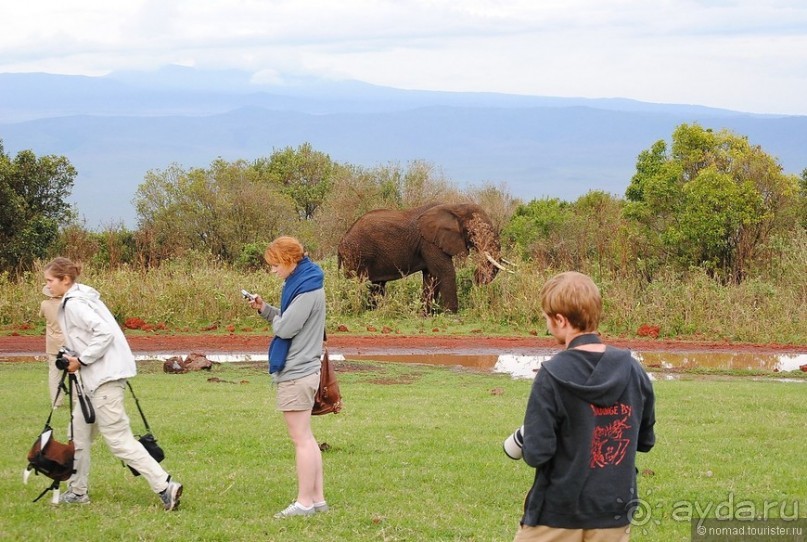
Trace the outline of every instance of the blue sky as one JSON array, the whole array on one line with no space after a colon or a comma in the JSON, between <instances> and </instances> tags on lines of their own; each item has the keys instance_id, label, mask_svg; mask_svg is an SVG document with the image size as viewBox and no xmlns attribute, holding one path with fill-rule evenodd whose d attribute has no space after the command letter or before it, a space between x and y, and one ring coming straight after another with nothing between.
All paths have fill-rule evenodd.
<instances>
[{"instance_id":1,"label":"blue sky","mask_svg":"<svg viewBox=\"0 0 807 542\"><path fill-rule=\"evenodd\" d=\"M565 97L625 97L649 102L694 104L752 112L807 115L807 3L802 0L751 0L679 1L635 0L191 0L77 0L65 1L30 0L0 7L0 72L41 72L96 75L122 70L153 70L170 63L206 69L235 68L251 72L256 82L286 84L302 78L354 79L396 88L457 91L482 91Z\"/></svg>"}]
</instances>

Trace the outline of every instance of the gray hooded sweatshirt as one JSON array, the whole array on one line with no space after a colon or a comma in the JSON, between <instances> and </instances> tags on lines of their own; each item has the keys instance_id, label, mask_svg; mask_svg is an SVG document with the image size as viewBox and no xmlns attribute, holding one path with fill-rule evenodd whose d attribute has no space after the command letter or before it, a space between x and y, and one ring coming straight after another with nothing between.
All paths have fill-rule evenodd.
<instances>
[{"instance_id":1,"label":"gray hooded sweatshirt","mask_svg":"<svg viewBox=\"0 0 807 542\"><path fill-rule=\"evenodd\" d=\"M275 335L292 340L284 369L272 375L275 383L298 379L320 371L326 312L326 301L324 289L320 289L303 293L295 297L282 316L279 309L267 303L259 314L271 324Z\"/></svg>"}]
</instances>

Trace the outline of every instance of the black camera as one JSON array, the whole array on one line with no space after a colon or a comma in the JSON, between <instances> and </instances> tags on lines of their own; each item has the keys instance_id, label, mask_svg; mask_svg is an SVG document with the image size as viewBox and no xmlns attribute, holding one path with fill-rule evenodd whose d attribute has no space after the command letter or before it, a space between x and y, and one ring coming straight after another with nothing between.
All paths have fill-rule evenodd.
<instances>
[{"instance_id":1,"label":"black camera","mask_svg":"<svg viewBox=\"0 0 807 542\"><path fill-rule=\"evenodd\" d=\"M57 354L55 361L55 366L60 370L68 370L69 362L64 355L68 352L64 348L60 348Z\"/></svg>"}]
</instances>

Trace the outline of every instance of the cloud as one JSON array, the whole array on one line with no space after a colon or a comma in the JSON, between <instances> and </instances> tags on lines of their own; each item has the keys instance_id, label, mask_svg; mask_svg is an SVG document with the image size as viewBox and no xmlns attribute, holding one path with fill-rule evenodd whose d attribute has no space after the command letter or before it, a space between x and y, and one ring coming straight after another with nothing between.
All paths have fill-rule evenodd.
<instances>
[{"instance_id":1,"label":"cloud","mask_svg":"<svg viewBox=\"0 0 807 542\"><path fill-rule=\"evenodd\" d=\"M35 0L15 4L19 14L0 23L0 71L41 71L95 75L126 69L154 69L170 63L203 68L236 68L256 73L256 79L281 80L284 74L356 79L404 88L506 92L571 96L624 96L643 100L701 104L753 111L807 113L803 97L807 91L807 5L799 0L721 1L670 0L659 2L640 0L462 0L243 0L228 3L210 0L112 2L97 0L53 1Z\"/></svg>"}]
</instances>

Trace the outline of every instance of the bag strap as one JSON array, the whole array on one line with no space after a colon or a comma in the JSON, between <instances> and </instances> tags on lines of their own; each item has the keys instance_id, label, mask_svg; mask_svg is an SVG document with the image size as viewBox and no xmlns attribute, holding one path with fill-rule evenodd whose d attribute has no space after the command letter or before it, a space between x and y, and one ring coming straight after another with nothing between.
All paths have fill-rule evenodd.
<instances>
[{"instance_id":1,"label":"bag strap","mask_svg":"<svg viewBox=\"0 0 807 542\"><path fill-rule=\"evenodd\" d=\"M148 423L141 407L138 399L135 394L133 389L128 379L127 379L126 383L135 401L138 410L144 423L147 432L152 433L151 429Z\"/></svg>"},{"instance_id":2,"label":"bag strap","mask_svg":"<svg viewBox=\"0 0 807 542\"><path fill-rule=\"evenodd\" d=\"M51 410L46 421L45 427L51 427L51 423L52 417L55 411L56 405L59 395L64 388L67 392L70 416L70 438L72 441L73 429L73 395L72 391L73 385L73 378L68 378L68 372L65 368L63 372L52 406ZM67 379L69 384L69 389L65 384L65 379Z\"/></svg>"},{"instance_id":3,"label":"bag strap","mask_svg":"<svg viewBox=\"0 0 807 542\"><path fill-rule=\"evenodd\" d=\"M70 378L71 386L74 386L76 391L77 397L86 423L91 424L95 422L95 412L90 399L84 394L83 387L80 377L75 371L74 373L70 373Z\"/></svg>"},{"instance_id":4,"label":"bag strap","mask_svg":"<svg viewBox=\"0 0 807 542\"><path fill-rule=\"evenodd\" d=\"M70 431L69 440L73 439L74 432L73 419L74 421L73 410L73 394L72 385L73 383L71 379L68 379L69 385L68 394L70 417ZM67 374L67 370L65 370L65 374Z\"/></svg>"}]
</instances>

